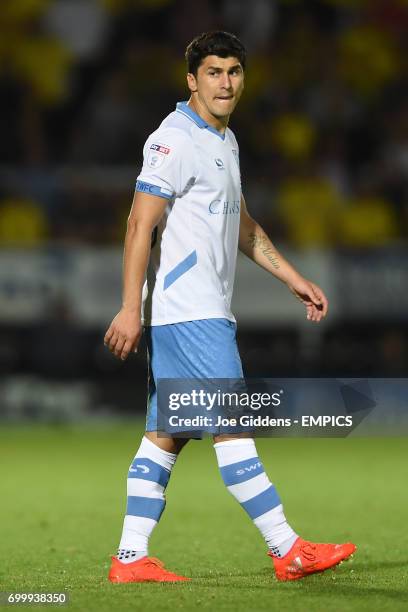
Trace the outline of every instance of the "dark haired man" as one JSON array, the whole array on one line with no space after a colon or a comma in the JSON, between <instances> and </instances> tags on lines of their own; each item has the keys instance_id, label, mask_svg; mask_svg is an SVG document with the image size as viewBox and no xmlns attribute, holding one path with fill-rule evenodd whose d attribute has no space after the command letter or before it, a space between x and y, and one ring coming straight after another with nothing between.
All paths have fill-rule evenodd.
<instances>
[{"instance_id":1,"label":"dark haired man","mask_svg":"<svg viewBox=\"0 0 408 612\"><path fill-rule=\"evenodd\" d=\"M327 314L327 299L320 288L300 275L276 249L260 226L249 216L241 190L238 143L228 125L229 118L240 98L244 85L245 49L237 37L225 32L210 32L197 37L187 48L186 57L188 68L187 81L191 95L188 102L181 102L148 139L144 148L144 165L138 178L125 241L123 305L106 333L105 343L118 358L124 359L137 348L144 325L148 345L150 376L146 432L128 473L128 503L118 555L113 557L109 578L112 582L177 581L188 579L167 571L159 561L148 556L148 540L165 507L164 491L179 453L187 439L158 437L156 383L159 378L241 378L243 374L236 342L236 323L230 308L238 248L256 263L282 281L305 306L308 320L318 322ZM338 564L354 552L355 545L314 544L299 537L287 523L278 493L268 478L258 457L254 441L249 434L214 435L216 454L222 477L228 489L240 503L263 535L274 563L277 579L293 580Z\"/></svg>"}]
</instances>

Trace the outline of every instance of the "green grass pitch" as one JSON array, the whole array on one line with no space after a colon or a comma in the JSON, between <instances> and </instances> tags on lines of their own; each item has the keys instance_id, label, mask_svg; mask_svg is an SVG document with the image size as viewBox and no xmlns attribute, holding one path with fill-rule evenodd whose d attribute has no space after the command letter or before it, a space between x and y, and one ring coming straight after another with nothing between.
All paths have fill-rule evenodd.
<instances>
[{"instance_id":1,"label":"green grass pitch","mask_svg":"<svg viewBox=\"0 0 408 612\"><path fill-rule=\"evenodd\" d=\"M408 532L407 527L408 475L406 438L336 439L261 439L257 441L260 456L284 503L288 520L303 537L317 541L354 541L359 547L354 559L333 570L291 583L277 583L263 540L245 513L225 489L219 474L210 440L190 442L180 457L167 490L167 508L152 537L150 553L162 559L170 569L192 577L191 583L175 585L146 584L112 585L106 579L111 555L116 552L125 506L126 473L142 434L142 423L135 422L100 426L50 427L40 426L2 427L0 434L1 498L0 510L1 540L0 591L55 592L68 591L71 599L66 610L97 611L213 610L256 611L260 610L299 611L392 611L408 609Z\"/></svg>"}]
</instances>

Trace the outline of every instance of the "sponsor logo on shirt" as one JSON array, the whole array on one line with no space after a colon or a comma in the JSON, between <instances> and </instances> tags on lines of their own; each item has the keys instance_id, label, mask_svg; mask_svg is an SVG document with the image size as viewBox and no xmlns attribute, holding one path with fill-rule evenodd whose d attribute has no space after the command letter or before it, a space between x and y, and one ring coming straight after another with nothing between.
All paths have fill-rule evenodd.
<instances>
[{"instance_id":1,"label":"sponsor logo on shirt","mask_svg":"<svg viewBox=\"0 0 408 612\"><path fill-rule=\"evenodd\" d=\"M215 160L214 160L218 169L222 170L226 170L225 169L223 160L219 158L215 158Z\"/></svg>"},{"instance_id":2,"label":"sponsor logo on shirt","mask_svg":"<svg viewBox=\"0 0 408 612\"><path fill-rule=\"evenodd\" d=\"M152 144L150 147L150 149L152 149L156 151L167 155L170 151L170 148L162 145L156 144Z\"/></svg>"},{"instance_id":3,"label":"sponsor logo on shirt","mask_svg":"<svg viewBox=\"0 0 408 612\"><path fill-rule=\"evenodd\" d=\"M160 167L166 158L165 156L169 154L171 150L168 146L162 144L156 143L152 143L150 146L147 158L147 165L153 168L157 168Z\"/></svg>"},{"instance_id":4,"label":"sponsor logo on shirt","mask_svg":"<svg viewBox=\"0 0 408 612\"><path fill-rule=\"evenodd\" d=\"M136 190L142 192L161 196L170 197L172 196L172 192L166 188L155 185L139 180L137 180L136 186Z\"/></svg>"},{"instance_id":5,"label":"sponsor logo on shirt","mask_svg":"<svg viewBox=\"0 0 408 612\"><path fill-rule=\"evenodd\" d=\"M239 214L240 210L240 200L228 201L223 201L218 199L212 201L209 206L209 214L216 215L221 214L225 215L234 214Z\"/></svg>"}]
</instances>

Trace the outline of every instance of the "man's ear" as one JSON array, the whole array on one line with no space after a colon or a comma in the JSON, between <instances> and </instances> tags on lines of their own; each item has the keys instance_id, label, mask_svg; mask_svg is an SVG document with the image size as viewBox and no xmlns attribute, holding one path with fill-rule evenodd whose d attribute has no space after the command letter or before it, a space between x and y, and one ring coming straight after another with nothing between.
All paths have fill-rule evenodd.
<instances>
[{"instance_id":1,"label":"man's ear","mask_svg":"<svg viewBox=\"0 0 408 612\"><path fill-rule=\"evenodd\" d=\"M197 91L197 81L195 75L191 73L187 73L187 83L190 90L193 93Z\"/></svg>"}]
</instances>

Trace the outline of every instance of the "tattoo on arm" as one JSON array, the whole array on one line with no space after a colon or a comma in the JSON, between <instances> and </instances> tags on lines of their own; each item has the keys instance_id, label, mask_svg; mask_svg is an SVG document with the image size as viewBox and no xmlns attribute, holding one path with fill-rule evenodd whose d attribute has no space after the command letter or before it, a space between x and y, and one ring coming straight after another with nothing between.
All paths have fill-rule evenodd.
<instances>
[{"instance_id":1,"label":"tattoo on arm","mask_svg":"<svg viewBox=\"0 0 408 612\"><path fill-rule=\"evenodd\" d=\"M280 266L278 257L271 247L271 243L265 234L260 234L250 233L248 236L248 242L250 246L254 249L259 249L272 265L275 269L279 269Z\"/></svg>"}]
</instances>

